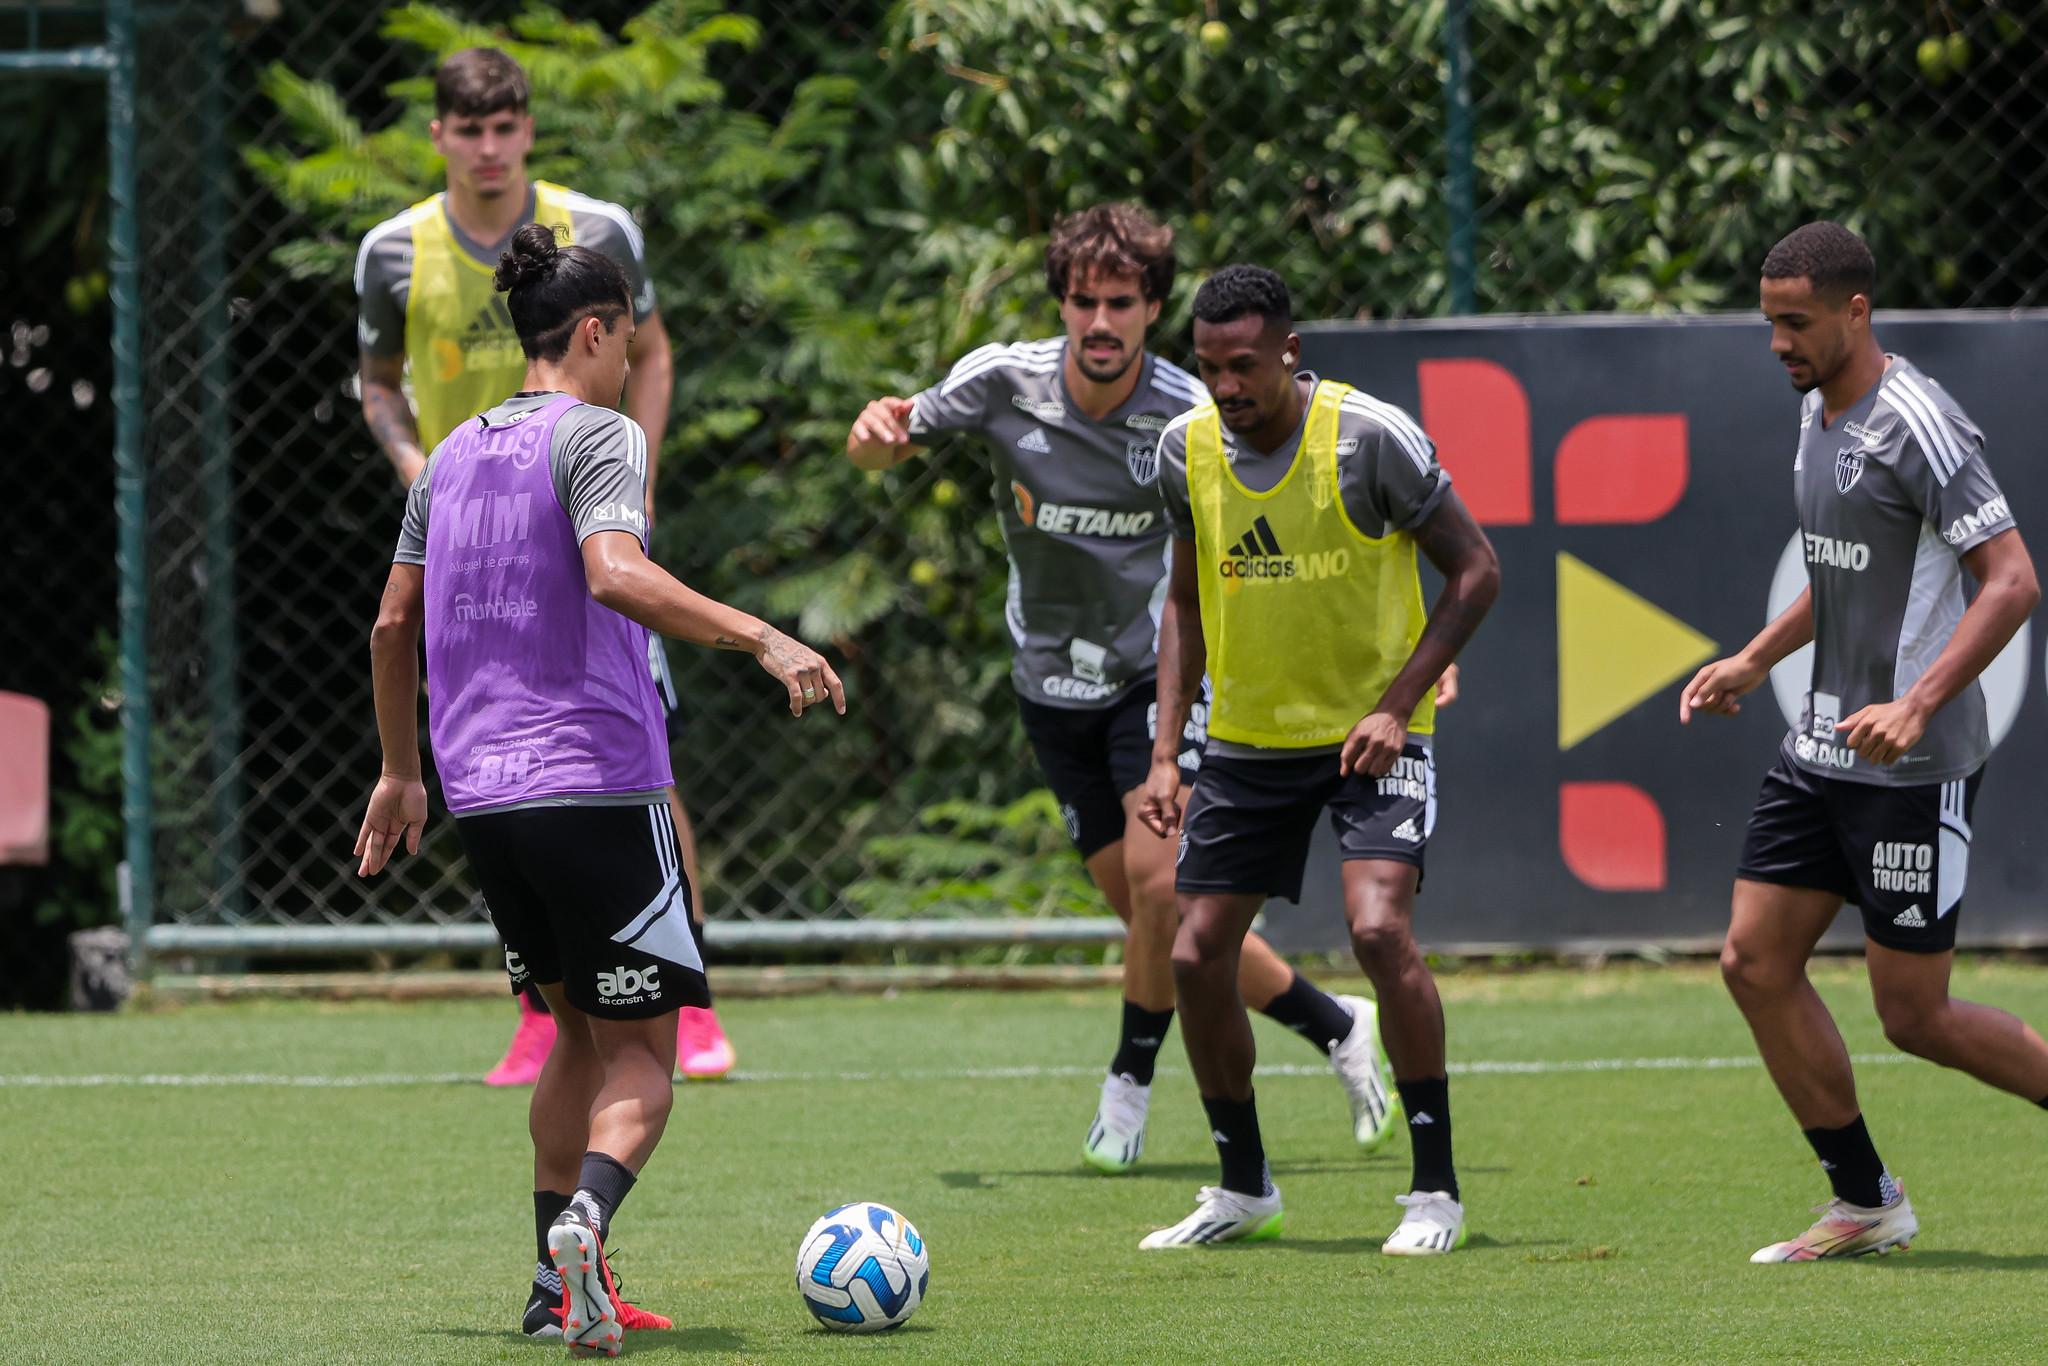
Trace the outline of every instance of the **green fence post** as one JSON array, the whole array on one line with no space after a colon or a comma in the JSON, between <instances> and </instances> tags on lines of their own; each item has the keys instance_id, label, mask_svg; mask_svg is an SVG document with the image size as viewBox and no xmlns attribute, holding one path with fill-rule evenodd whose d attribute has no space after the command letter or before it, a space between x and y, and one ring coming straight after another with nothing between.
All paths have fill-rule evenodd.
<instances>
[{"instance_id":1,"label":"green fence post","mask_svg":"<svg viewBox=\"0 0 2048 1366\"><path fill-rule=\"evenodd\" d=\"M210 20L203 48L206 68L200 114L204 153L200 160L202 241L198 264L203 284L199 333L202 373L200 438L205 525L205 619L214 843L213 887L215 903L228 920L239 920L245 912L241 830L242 783L237 631L235 619L236 575L233 505L233 448L228 390L230 381L226 253L228 168L224 145L222 23L217 15Z\"/></svg>"},{"instance_id":2,"label":"green fence post","mask_svg":"<svg viewBox=\"0 0 2048 1366\"><path fill-rule=\"evenodd\" d=\"M150 683L148 669L147 501L143 446L143 402L135 145L135 20L133 0L108 0L105 16L106 36L115 59L107 77L110 200L109 273L113 323L118 596L121 690L123 812L127 869L124 914L131 941L131 958L139 972L147 968L144 936L154 916L153 824Z\"/></svg>"},{"instance_id":3,"label":"green fence post","mask_svg":"<svg viewBox=\"0 0 2048 1366\"><path fill-rule=\"evenodd\" d=\"M1446 0L1443 21L1446 177L1445 188L1448 234L1446 258L1451 313L1465 316L1476 312L1476 210L1472 146L1471 57L1467 31L1467 0Z\"/></svg>"}]
</instances>

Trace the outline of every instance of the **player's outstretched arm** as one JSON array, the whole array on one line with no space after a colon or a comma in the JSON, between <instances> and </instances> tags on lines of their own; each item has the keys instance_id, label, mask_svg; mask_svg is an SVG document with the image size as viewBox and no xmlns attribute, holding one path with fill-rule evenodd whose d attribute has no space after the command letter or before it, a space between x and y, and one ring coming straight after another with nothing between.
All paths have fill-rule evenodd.
<instances>
[{"instance_id":1,"label":"player's outstretched arm","mask_svg":"<svg viewBox=\"0 0 2048 1366\"><path fill-rule=\"evenodd\" d=\"M794 716L828 698L838 713L846 712L842 681L820 654L757 618L693 591L646 557L636 536L626 531L601 531L586 537L581 546L590 592L597 602L665 636L700 644L752 653L766 672L785 685Z\"/></svg>"},{"instance_id":2,"label":"player's outstretched arm","mask_svg":"<svg viewBox=\"0 0 2048 1366\"><path fill-rule=\"evenodd\" d=\"M359 875L366 877L381 871L402 840L408 852L416 854L427 813L427 796L422 782L417 731L418 645L423 617L423 567L400 563L393 565L371 635L374 698L382 753L381 774L371 796L353 852L360 858Z\"/></svg>"},{"instance_id":3,"label":"player's outstretched arm","mask_svg":"<svg viewBox=\"0 0 2048 1366\"><path fill-rule=\"evenodd\" d=\"M1157 651L1157 708L1151 764L1137 813L1141 822L1163 838L1171 836L1181 819L1179 742L1206 669L1206 642L1200 614L1199 587L1194 540L1175 538L1166 600L1163 607Z\"/></svg>"},{"instance_id":4,"label":"player's outstretched arm","mask_svg":"<svg viewBox=\"0 0 2048 1366\"><path fill-rule=\"evenodd\" d=\"M1902 696L1892 702L1864 707L1837 723L1845 744L1875 765L1893 764L1919 742L1930 719L1989 666L2039 604L2041 596L2034 567L2017 529L2008 529L1964 553L1961 559L1980 587L1942 653Z\"/></svg>"},{"instance_id":5,"label":"player's outstretched arm","mask_svg":"<svg viewBox=\"0 0 2048 1366\"><path fill-rule=\"evenodd\" d=\"M359 382L364 418L375 440L390 461L403 486L409 488L425 466L426 457L421 447L415 414L402 389L404 356L378 357L365 352L360 353Z\"/></svg>"},{"instance_id":6,"label":"player's outstretched arm","mask_svg":"<svg viewBox=\"0 0 2048 1366\"><path fill-rule=\"evenodd\" d=\"M1413 532L1418 547L1446 580L1412 654L1369 714L1360 720L1345 740L1340 761L1340 773L1381 777L1390 771L1405 747L1409 720L1425 694L1440 683L1497 598L1500 584L1499 560L1492 546L1453 487L1447 491L1434 512Z\"/></svg>"},{"instance_id":7,"label":"player's outstretched arm","mask_svg":"<svg viewBox=\"0 0 2048 1366\"><path fill-rule=\"evenodd\" d=\"M1814 639L1810 587L1736 655L1715 661L1701 668L1680 695L1679 718L1684 725L1695 711L1735 716L1740 710L1739 699L1760 685L1778 662Z\"/></svg>"},{"instance_id":8,"label":"player's outstretched arm","mask_svg":"<svg viewBox=\"0 0 2048 1366\"><path fill-rule=\"evenodd\" d=\"M883 397L871 401L855 421L849 431L846 448L849 459L862 470L880 470L892 467L925 449L912 443L907 425L913 408L912 400L894 397Z\"/></svg>"}]
</instances>

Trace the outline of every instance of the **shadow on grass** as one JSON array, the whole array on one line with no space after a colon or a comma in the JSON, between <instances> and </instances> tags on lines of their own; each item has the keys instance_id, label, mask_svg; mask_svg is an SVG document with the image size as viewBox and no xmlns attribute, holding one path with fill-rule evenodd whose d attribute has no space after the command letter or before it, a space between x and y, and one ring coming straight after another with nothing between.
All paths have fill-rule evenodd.
<instances>
[{"instance_id":1,"label":"shadow on grass","mask_svg":"<svg viewBox=\"0 0 2048 1366\"><path fill-rule=\"evenodd\" d=\"M1284 1236L1272 1245L1277 1248L1301 1252L1332 1254L1378 1253L1384 1240L1383 1236L1354 1237L1320 1240L1295 1239ZM1469 1234L1463 1250L1504 1249L1565 1246L1564 1241L1555 1239L1501 1240L1482 1233ZM1250 1248L1257 1244L1227 1244L1221 1246Z\"/></svg>"},{"instance_id":2,"label":"shadow on grass","mask_svg":"<svg viewBox=\"0 0 2048 1366\"><path fill-rule=\"evenodd\" d=\"M1149 1163L1112 1178L1083 1165L1065 1168L985 1171L945 1171L934 1174L946 1187L958 1190L996 1189L1002 1178L1112 1180L1126 1181L1144 1179L1178 1182L1205 1182L1215 1178L1218 1166L1213 1162ZM1347 1161L1309 1160L1271 1163L1271 1171L1276 1178L1300 1175L1371 1173L1393 1168L1406 1160L1382 1155ZM1503 1171L1508 1169L1473 1169L1480 1171Z\"/></svg>"},{"instance_id":3,"label":"shadow on grass","mask_svg":"<svg viewBox=\"0 0 2048 1366\"><path fill-rule=\"evenodd\" d=\"M893 1328L865 1334L856 1334L841 1330L830 1329L820 1325L805 1331L805 1337L842 1339L851 1338L862 1338L872 1341L885 1340L939 1331L927 1323L906 1323Z\"/></svg>"},{"instance_id":4,"label":"shadow on grass","mask_svg":"<svg viewBox=\"0 0 2048 1366\"><path fill-rule=\"evenodd\" d=\"M723 1327L709 1326L660 1330L634 1330L626 1346L643 1350L656 1347L685 1352L735 1352L743 1350L745 1339L739 1331ZM517 1331L445 1327L418 1329L421 1334L455 1338L494 1339L523 1344L533 1342Z\"/></svg>"},{"instance_id":5,"label":"shadow on grass","mask_svg":"<svg viewBox=\"0 0 2048 1366\"><path fill-rule=\"evenodd\" d=\"M1890 1270L1983 1271L2048 1271L2048 1253L2014 1254L1998 1254L1967 1250L1908 1251L1877 1258L1862 1258L1858 1260Z\"/></svg>"}]
</instances>

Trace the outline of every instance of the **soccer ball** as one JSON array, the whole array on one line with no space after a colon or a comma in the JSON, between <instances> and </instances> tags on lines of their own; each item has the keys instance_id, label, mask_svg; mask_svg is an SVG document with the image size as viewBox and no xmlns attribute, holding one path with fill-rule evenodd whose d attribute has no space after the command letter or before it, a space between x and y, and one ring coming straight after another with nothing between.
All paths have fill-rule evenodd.
<instances>
[{"instance_id":1,"label":"soccer ball","mask_svg":"<svg viewBox=\"0 0 2048 1366\"><path fill-rule=\"evenodd\" d=\"M879 1204L858 1201L833 1209L814 1223L799 1245L796 1268L798 1289L808 1310L828 1329L853 1332L876 1332L897 1327L908 1319L921 1303L929 1280L929 1253L915 1227L894 1210Z\"/></svg>"}]
</instances>

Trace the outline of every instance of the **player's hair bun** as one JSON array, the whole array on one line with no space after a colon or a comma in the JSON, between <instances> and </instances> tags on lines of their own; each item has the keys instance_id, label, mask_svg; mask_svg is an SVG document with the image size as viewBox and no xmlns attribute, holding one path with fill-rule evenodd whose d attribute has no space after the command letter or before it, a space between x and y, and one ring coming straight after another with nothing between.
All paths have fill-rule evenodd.
<instances>
[{"instance_id":1,"label":"player's hair bun","mask_svg":"<svg viewBox=\"0 0 2048 1366\"><path fill-rule=\"evenodd\" d=\"M553 274L561 251L551 227L533 221L522 226L514 233L509 247L501 256L493 279L498 291L507 291L547 279Z\"/></svg>"}]
</instances>

